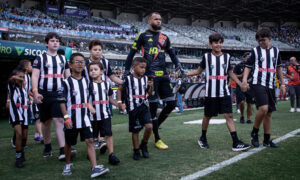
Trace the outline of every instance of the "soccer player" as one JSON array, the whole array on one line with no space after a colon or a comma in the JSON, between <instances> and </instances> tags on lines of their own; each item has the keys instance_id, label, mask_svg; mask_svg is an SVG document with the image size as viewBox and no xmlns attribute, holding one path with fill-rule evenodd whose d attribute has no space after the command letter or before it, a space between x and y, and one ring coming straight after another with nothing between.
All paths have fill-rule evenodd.
<instances>
[{"instance_id":1,"label":"soccer player","mask_svg":"<svg viewBox=\"0 0 300 180\"><path fill-rule=\"evenodd\" d=\"M109 62L103 55L103 46L102 42L98 39L93 39L89 44L89 46L90 58L86 60L86 64L85 69L83 73L85 78L87 78L87 79L89 82L91 78L89 75L88 67L89 63L94 62L101 62L104 68L104 73L103 73L101 78L103 81L107 81L109 79L108 78L117 84L122 84L123 81L116 76L113 71ZM96 149L100 149L101 154L102 153L105 153L107 146L105 141L102 136L101 138L99 135L98 140L96 139L95 138L94 144ZM101 135L100 133L98 134Z\"/></svg>"},{"instance_id":2,"label":"soccer player","mask_svg":"<svg viewBox=\"0 0 300 180\"><path fill-rule=\"evenodd\" d=\"M153 131L155 139L155 146L160 149L168 149L168 147L160 138L158 130L160 125L165 121L168 116L176 106L176 103L174 95L172 92L172 87L170 87L170 80L166 71L166 66L165 53L169 53L171 60L177 69L179 69L184 76L184 72L178 59L176 56L169 39L166 35L160 32L162 20L161 15L156 12L152 12L149 18L148 22L150 29L144 32L138 34L135 40L128 56L127 57L125 65L125 77L128 75L131 67L133 57L138 50L141 50L142 55L147 61L147 68L145 74L148 78L153 78L154 84L154 90L155 94L149 96L150 109L153 126ZM158 97L165 102L166 106L162 110L158 118L156 117L158 105Z\"/></svg>"},{"instance_id":3,"label":"soccer player","mask_svg":"<svg viewBox=\"0 0 300 180\"><path fill-rule=\"evenodd\" d=\"M90 102L95 110L90 113L90 119L92 124L93 132L93 139L97 139L99 132L103 138L105 135L107 147L109 152L109 163L113 165L117 165L120 161L114 153L113 144L112 130L111 121L111 113L109 107L109 102L117 107L118 107L118 104L112 97L113 92L108 81L105 81L101 78L104 72L104 68L102 64L98 61L94 61L89 64L88 68L90 77L92 78L92 82L89 83L89 88Z\"/></svg>"},{"instance_id":4,"label":"soccer player","mask_svg":"<svg viewBox=\"0 0 300 180\"><path fill-rule=\"evenodd\" d=\"M123 85L119 86L118 93L118 97L119 109L123 109L122 104L122 90L125 89L127 93L126 100L127 111L129 115L129 130L132 134L133 152L134 150L133 157L134 160L141 160L140 149L144 158L149 158L149 154L147 146L147 143L151 134L152 129L152 125L151 121L150 116L149 106L147 98L147 93L151 94L153 90L153 81L148 79L148 77L144 75L146 68L147 64L147 60L141 57L136 57L133 61L133 74L125 77ZM145 125L145 129L144 133L143 138L139 146L139 132Z\"/></svg>"},{"instance_id":5,"label":"soccer player","mask_svg":"<svg viewBox=\"0 0 300 180\"><path fill-rule=\"evenodd\" d=\"M259 46L253 48L251 54L246 63L243 78L242 90L246 92L248 85L248 76L252 67L253 67L253 74L252 87L256 103L256 106L258 110L256 114L252 132L251 133L251 142L254 147L259 147L258 134L260 125L263 121L264 133L264 138L263 145L269 147L277 148L278 146L270 140L271 127L272 121L272 112L276 110L276 103L274 87L274 82L276 70L281 84L281 90L284 95L285 88L281 66L281 61L280 54L278 48L270 46L271 37L271 33L269 29L263 28L258 30L256 34L256 39Z\"/></svg>"},{"instance_id":6,"label":"soccer player","mask_svg":"<svg viewBox=\"0 0 300 180\"><path fill-rule=\"evenodd\" d=\"M63 87L59 92L58 101L60 104L60 109L64 116L65 135L65 139L66 143L64 149L66 157L66 164L63 170L62 175L72 175L72 163L70 163L71 157L71 146L77 145L77 137L79 132L81 141L85 141L87 146L87 150L89 158L92 168L91 178L94 178L106 173L110 170L101 166L96 164L96 155L93 143L93 136L90 121L88 115L89 107L92 111L92 107L89 103L89 87L88 82L82 75L82 71L84 70L85 64L84 56L79 53L73 53L70 58L70 67L72 70L72 75L63 81Z\"/></svg>"},{"instance_id":7,"label":"soccer player","mask_svg":"<svg viewBox=\"0 0 300 180\"><path fill-rule=\"evenodd\" d=\"M237 86L236 89L237 101L236 101L239 107L240 111L240 123L244 123L245 121L244 117L245 101L247 104L247 119L246 123L251 124L252 122L250 118L251 118L252 112L252 104L256 103L255 102L253 92L251 88L244 92L241 90L240 86ZM233 71L239 79L241 82L243 78L243 74L245 66L246 60L248 59L249 55L249 53L245 53L243 56L243 61L236 66ZM251 83L253 71L252 70L248 77L248 83Z\"/></svg>"},{"instance_id":8,"label":"soccer player","mask_svg":"<svg viewBox=\"0 0 300 180\"><path fill-rule=\"evenodd\" d=\"M32 74L32 90L34 99L34 103L38 104L40 112L40 120L42 123L42 130L44 137L44 141L45 147L43 153L43 157L47 157L52 156L51 133L51 123L53 119L56 131L56 135L60 149L60 154L58 158L59 160L63 160L65 158L64 149L65 141L63 129L63 116L60 109L59 104L57 101L58 92L62 87L63 79L70 76L70 72L67 61L64 56L57 54L58 49L61 41L61 37L57 34L53 32L51 32L46 35L45 40L46 45L48 49L47 53L43 53L34 60Z\"/></svg>"},{"instance_id":9,"label":"soccer player","mask_svg":"<svg viewBox=\"0 0 300 180\"><path fill-rule=\"evenodd\" d=\"M296 58L295 57L291 57L290 60L290 64L287 72L286 77L289 78L289 83L288 81L290 99L291 107L290 112L295 112L295 107L294 109L295 101L295 96L296 98L296 111L299 112L300 112L300 78L299 74L300 70L300 66L297 62Z\"/></svg>"},{"instance_id":10,"label":"soccer player","mask_svg":"<svg viewBox=\"0 0 300 180\"><path fill-rule=\"evenodd\" d=\"M24 84L25 70L21 67L16 67L18 68L14 69L9 80L8 86L9 102L9 118L15 133L16 139L15 138L16 153L16 157L15 166L19 168L25 167L24 166L23 162L25 161L25 157L24 148L26 145L28 130L28 101L29 101L27 92L24 86Z\"/></svg>"},{"instance_id":11,"label":"soccer player","mask_svg":"<svg viewBox=\"0 0 300 180\"><path fill-rule=\"evenodd\" d=\"M198 142L199 146L202 148L209 148L206 135L208 126L210 121L211 117L216 116L219 114L224 114L226 121L227 126L231 135L233 141L232 150L235 151L240 151L245 150L251 147L250 145L246 144L239 140L237 134L235 126L233 119L232 110L232 103L231 99L230 92L227 85L227 78L228 74L239 86L241 83L232 70L231 63L230 55L222 52L222 50L224 39L220 33L214 33L209 36L209 44L212 49L212 52L204 54L203 58L197 70L187 73L188 76L191 76L201 74L203 70L205 70L206 78L206 92L204 106L204 115L202 123L202 134Z\"/></svg>"}]
</instances>

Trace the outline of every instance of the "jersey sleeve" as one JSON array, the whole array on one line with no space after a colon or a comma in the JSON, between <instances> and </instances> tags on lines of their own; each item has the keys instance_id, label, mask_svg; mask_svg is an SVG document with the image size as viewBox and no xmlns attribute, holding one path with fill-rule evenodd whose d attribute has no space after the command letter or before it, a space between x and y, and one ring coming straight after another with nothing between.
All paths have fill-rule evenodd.
<instances>
[{"instance_id":1,"label":"jersey sleeve","mask_svg":"<svg viewBox=\"0 0 300 180\"><path fill-rule=\"evenodd\" d=\"M108 77L114 74L114 73L111 67L111 65L108 61L107 74Z\"/></svg>"},{"instance_id":2,"label":"jersey sleeve","mask_svg":"<svg viewBox=\"0 0 300 180\"><path fill-rule=\"evenodd\" d=\"M36 69L41 69L41 58L42 57L38 56L37 57L33 62L33 63L32 67Z\"/></svg>"},{"instance_id":3,"label":"jersey sleeve","mask_svg":"<svg viewBox=\"0 0 300 180\"><path fill-rule=\"evenodd\" d=\"M205 54L202 58L202 60L200 62L199 67L202 67L200 68L205 69L206 65Z\"/></svg>"},{"instance_id":4,"label":"jersey sleeve","mask_svg":"<svg viewBox=\"0 0 300 180\"><path fill-rule=\"evenodd\" d=\"M251 52L251 53L248 58L245 64L245 67L252 68L255 63L255 54L253 48Z\"/></svg>"},{"instance_id":5,"label":"jersey sleeve","mask_svg":"<svg viewBox=\"0 0 300 180\"><path fill-rule=\"evenodd\" d=\"M276 63L277 67L281 67L282 65L281 56L279 51L278 55L277 64Z\"/></svg>"},{"instance_id":6,"label":"jersey sleeve","mask_svg":"<svg viewBox=\"0 0 300 180\"><path fill-rule=\"evenodd\" d=\"M123 88L127 88L128 86L128 77L125 77L122 85Z\"/></svg>"},{"instance_id":7,"label":"jersey sleeve","mask_svg":"<svg viewBox=\"0 0 300 180\"><path fill-rule=\"evenodd\" d=\"M136 51L140 50L141 45L142 47L143 37L143 33L139 33L136 37L132 46L132 49Z\"/></svg>"},{"instance_id":8,"label":"jersey sleeve","mask_svg":"<svg viewBox=\"0 0 300 180\"><path fill-rule=\"evenodd\" d=\"M228 64L228 71L231 70L233 70L232 63L231 65L232 57L230 56Z\"/></svg>"}]
</instances>

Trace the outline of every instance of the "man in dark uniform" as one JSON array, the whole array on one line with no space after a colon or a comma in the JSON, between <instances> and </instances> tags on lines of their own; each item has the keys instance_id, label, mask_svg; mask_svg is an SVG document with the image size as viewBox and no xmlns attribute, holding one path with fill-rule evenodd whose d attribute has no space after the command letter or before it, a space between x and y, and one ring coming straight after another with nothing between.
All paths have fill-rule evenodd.
<instances>
[{"instance_id":1,"label":"man in dark uniform","mask_svg":"<svg viewBox=\"0 0 300 180\"><path fill-rule=\"evenodd\" d=\"M166 70L166 66L165 53L168 53L171 59L177 70L180 70L181 74L184 74L184 72L177 57L168 37L160 32L162 19L159 13L153 12L148 19L148 23L150 26L149 30L138 34L134 42L131 50L126 60L125 67L125 77L129 72L130 68L132 64L132 60L136 52L140 49L142 55L147 61L147 67L145 75L154 80L154 92L149 97L150 109L153 126L153 130L155 138L155 146L160 149L168 149L168 146L160 139L158 131L159 126L161 125L175 107L176 105L175 99L170 86L170 80L167 74ZM158 97L164 101L166 105L161 112L158 118L156 117L156 113L158 105Z\"/></svg>"},{"instance_id":2,"label":"man in dark uniform","mask_svg":"<svg viewBox=\"0 0 300 180\"><path fill-rule=\"evenodd\" d=\"M251 118L250 120L252 113L252 104L254 104L255 103L253 91L250 89L249 89L245 92L243 92L239 86L236 87L237 101L238 106L239 104L240 112L240 123L244 123L245 122L244 118L244 114L245 102L246 100L247 106L247 123L250 124L252 123ZM240 63L235 67L233 72L235 73L240 80L241 81L242 81L244 69L245 67L245 63L248 58L250 54L251 53L245 53L243 56L243 61ZM249 84L252 80L252 75L253 73L252 70L248 77L248 82Z\"/></svg>"}]
</instances>

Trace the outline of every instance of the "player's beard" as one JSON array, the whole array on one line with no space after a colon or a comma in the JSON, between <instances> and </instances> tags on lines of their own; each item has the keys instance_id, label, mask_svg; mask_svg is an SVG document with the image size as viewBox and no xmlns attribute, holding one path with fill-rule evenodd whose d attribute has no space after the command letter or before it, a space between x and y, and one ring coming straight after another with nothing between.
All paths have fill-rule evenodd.
<instances>
[{"instance_id":1,"label":"player's beard","mask_svg":"<svg viewBox=\"0 0 300 180\"><path fill-rule=\"evenodd\" d=\"M151 24L151 27L155 30L161 30L161 26L158 26L154 24Z\"/></svg>"}]
</instances>

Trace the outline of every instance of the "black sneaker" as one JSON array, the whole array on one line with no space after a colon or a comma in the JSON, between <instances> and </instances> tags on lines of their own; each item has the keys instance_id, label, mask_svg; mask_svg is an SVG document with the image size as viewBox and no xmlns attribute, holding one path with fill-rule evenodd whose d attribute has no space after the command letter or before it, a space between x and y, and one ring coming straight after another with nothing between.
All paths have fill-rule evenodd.
<instances>
[{"instance_id":1,"label":"black sneaker","mask_svg":"<svg viewBox=\"0 0 300 180\"><path fill-rule=\"evenodd\" d=\"M209 146L207 142L207 139L205 139L201 137L200 138L198 141L198 146L199 144L200 148L204 148L209 149Z\"/></svg>"},{"instance_id":2,"label":"black sneaker","mask_svg":"<svg viewBox=\"0 0 300 180\"><path fill-rule=\"evenodd\" d=\"M113 154L109 155L109 163L113 165L116 165L120 163L120 161L115 154L111 153Z\"/></svg>"},{"instance_id":3,"label":"black sneaker","mask_svg":"<svg viewBox=\"0 0 300 180\"><path fill-rule=\"evenodd\" d=\"M248 124L252 124L252 121L250 119L245 122Z\"/></svg>"},{"instance_id":4,"label":"black sneaker","mask_svg":"<svg viewBox=\"0 0 300 180\"><path fill-rule=\"evenodd\" d=\"M140 160L141 158L140 151L138 150L136 151L134 151L133 158L135 160Z\"/></svg>"},{"instance_id":5,"label":"black sneaker","mask_svg":"<svg viewBox=\"0 0 300 180\"><path fill-rule=\"evenodd\" d=\"M252 133L251 134L251 144L255 147L259 147L259 145L258 134Z\"/></svg>"},{"instance_id":6,"label":"black sneaker","mask_svg":"<svg viewBox=\"0 0 300 180\"><path fill-rule=\"evenodd\" d=\"M234 143L232 149L232 150L237 152L238 151L243 151L248 149L252 146L251 145L243 143L242 141L237 141L239 142Z\"/></svg>"},{"instance_id":7,"label":"black sneaker","mask_svg":"<svg viewBox=\"0 0 300 180\"><path fill-rule=\"evenodd\" d=\"M52 151L44 151L43 154L44 159L45 158L53 156L52 155Z\"/></svg>"},{"instance_id":8,"label":"black sneaker","mask_svg":"<svg viewBox=\"0 0 300 180\"><path fill-rule=\"evenodd\" d=\"M105 141L100 141L98 145L100 150L100 153L103 154L105 153L107 149L107 145Z\"/></svg>"},{"instance_id":9,"label":"black sneaker","mask_svg":"<svg viewBox=\"0 0 300 180\"><path fill-rule=\"evenodd\" d=\"M245 122L244 117L240 117L240 123L244 124Z\"/></svg>"},{"instance_id":10,"label":"black sneaker","mask_svg":"<svg viewBox=\"0 0 300 180\"><path fill-rule=\"evenodd\" d=\"M278 148L280 147L271 141L273 140L269 140L269 142L267 142L263 141L263 146L268 147L274 148Z\"/></svg>"},{"instance_id":11,"label":"black sneaker","mask_svg":"<svg viewBox=\"0 0 300 180\"><path fill-rule=\"evenodd\" d=\"M143 157L145 158L149 158L149 153L147 148L147 144L143 145L141 143L140 148L142 152Z\"/></svg>"},{"instance_id":12,"label":"black sneaker","mask_svg":"<svg viewBox=\"0 0 300 180\"><path fill-rule=\"evenodd\" d=\"M17 158L15 162L15 166L19 168L23 168L24 166L23 162L21 158Z\"/></svg>"}]
</instances>

